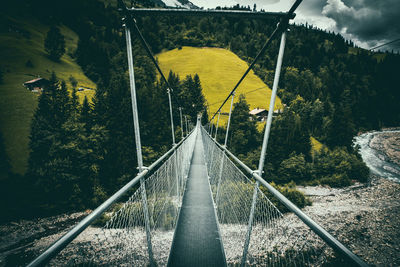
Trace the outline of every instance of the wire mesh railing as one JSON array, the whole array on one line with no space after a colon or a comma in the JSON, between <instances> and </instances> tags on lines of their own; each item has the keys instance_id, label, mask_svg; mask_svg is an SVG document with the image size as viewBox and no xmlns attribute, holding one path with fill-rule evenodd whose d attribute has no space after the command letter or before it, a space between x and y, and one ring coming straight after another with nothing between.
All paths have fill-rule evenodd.
<instances>
[{"instance_id":1,"label":"wire mesh railing","mask_svg":"<svg viewBox=\"0 0 400 267\"><path fill-rule=\"evenodd\" d=\"M256 180L252 178L253 174L248 169L243 171L231 159L227 152L212 139L202 127L202 133L207 169L217 213L221 235L228 265L236 266L240 264L248 266L320 266L331 262L346 264L343 258L339 257L330 246L294 213L289 212L263 185L256 187ZM249 218L252 211L251 207L254 197L256 200L252 219L249 226ZM245 250L248 228L251 227L248 243L248 250ZM247 261L242 262L243 258Z\"/></svg>"},{"instance_id":2,"label":"wire mesh railing","mask_svg":"<svg viewBox=\"0 0 400 267\"><path fill-rule=\"evenodd\" d=\"M196 131L193 131L168 157L153 170L146 170L149 175L144 179L144 183L138 187L124 203L115 203L88 226L49 262L50 266L133 266L147 266L151 263L148 251L143 202L143 189L147 197L147 208L149 216L151 241L154 261L157 265L163 266L167 264L174 231L182 201L182 197L186 182L194 147ZM39 265L46 261L39 261Z\"/></svg>"}]
</instances>

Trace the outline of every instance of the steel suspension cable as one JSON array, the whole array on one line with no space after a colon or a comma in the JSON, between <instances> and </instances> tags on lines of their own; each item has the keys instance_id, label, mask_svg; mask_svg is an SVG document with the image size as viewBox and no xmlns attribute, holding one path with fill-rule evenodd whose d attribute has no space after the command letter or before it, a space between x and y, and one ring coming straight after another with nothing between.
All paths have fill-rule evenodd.
<instances>
[{"instance_id":1,"label":"steel suspension cable","mask_svg":"<svg viewBox=\"0 0 400 267\"><path fill-rule=\"evenodd\" d=\"M392 41L379 45L374 47L368 50L371 51L376 49L387 45L390 44L400 41L400 38L396 39Z\"/></svg>"},{"instance_id":2,"label":"steel suspension cable","mask_svg":"<svg viewBox=\"0 0 400 267\"><path fill-rule=\"evenodd\" d=\"M127 25L134 28L138 34L140 40L146 52L158 71L161 76L162 79L170 90L170 94L171 93L173 97L172 98L176 103L179 107L182 107L177 97L178 96L175 96L173 88L172 88L161 69L151 50L151 49L144 37L142 33L137 25L136 21L128 11L128 10L122 0L118 0L119 4L125 16Z\"/></svg>"},{"instance_id":3,"label":"steel suspension cable","mask_svg":"<svg viewBox=\"0 0 400 267\"><path fill-rule=\"evenodd\" d=\"M296 0L296 1L292 6L287 14L281 20L275 29L256 56L250 65L242 76L237 83L223 102L219 108L213 115L211 119L211 121L222 108L229 99L239 86L258 60L264 53L271 43L274 38L280 33L287 29L288 23L290 18L291 19L292 18L296 9L300 4L303 0Z\"/></svg>"}]
</instances>

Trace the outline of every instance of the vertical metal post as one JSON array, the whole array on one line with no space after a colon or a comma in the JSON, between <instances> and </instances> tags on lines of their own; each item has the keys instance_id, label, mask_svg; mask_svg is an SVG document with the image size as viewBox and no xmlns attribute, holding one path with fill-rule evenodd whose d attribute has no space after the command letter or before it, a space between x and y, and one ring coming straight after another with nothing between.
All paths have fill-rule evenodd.
<instances>
[{"instance_id":1,"label":"vertical metal post","mask_svg":"<svg viewBox=\"0 0 400 267\"><path fill-rule=\"evenodd\" d=\"M220 115L220 110L218 113L218 116L216 128L214 140L216 140L218 128ZM212 149L211 154L211 161L213 161L214 150L217 149L214 145L211 149ZM212 138L212 135L209 136ZM222 171L222 168L221 169Z\"/></svg>"},{"instance_id":2,"label":"vertical metal post","mask_svg":"<svg viewBox=\"0 0 400 267\"><path fill-rule=\"evenodd\" d=\"M167 91L169 102L170 115L171 127L172 134L173 146L176 144L175 141L174 124L173 119L173 115L172 106L171 97L170 88L168 88Z\"/></svg>"},{"instance_id":3,"label":"vertical metal post","mask_svg":"<svg viewBox=\"0 0 400 267\"><path fill-rule=\"evenodd\" d=\"M177 150L174 151L175 157L175 170L176 182L177 198L177 202L179 207L180 205L180 186L181 182L180 175L178 173L178 161L177 156L178 158L177 152L178 154Z\"/></svg>"},{"instance_id":4,"label":"vertical metal post","mask_svg":"<svg viewBox=\"0 0 400 267\"><path fill-rule=\"evenodd\" d=\"M264 166L265 158L271 126L275 103L277 93L277 89L279 81L282 63L285 45L286 39L286 34L284 31L282 34L279 52L277 62L272 92L270 102L268 115L265 130L260 158L258 170L259 170L259 175L262 176L262 171Z\"/></svg>"},{"instance_id":5,"label":"vertical metal post","mask_svg":"<svg viewBox=\"0 0 400 267\"><path fill-rule=\"evenodd\" d=\"M170 88L168 88L167 91L169 102L170 115L171 127L173 144L171 145L175 146L176 145L175 140L174 124L173 117L173 112L172 108L171 95ZM177 167L177 154L176 149L174 153L175 166L176 184L177 203L179 203L180 194L179 189L180 180L179 177Z\"/></svg>"},{"instance_id":6,"label":"vertical metal post","mask_svg":"<svg viewBox=\"0 0 400 267\"><path fill-rule=\"evenodd\" d=\"M223 149L224 147L223 155L221 159L219 176L218 181L216 197L216 203L214 204L218 205L219 199L220 185L222 177L223 168L225 149L226 149L229 131L231 118L232 111L233 107L235 92L233 92L232 95L230 109L227 126L224 144Z\"/></svg>"},{"instance_id":7,"label":"vertical metal post","mask_svg":"<svg viewBox=\"0 0 400 267\"><path fill-rule=\"evenodd\" d=\"M228 137L230 125L232 111L233 107L235 92L233 92L232 95L230 109L228 120L226 132L224 144L224 148L226 148L227 144Z\"/></svg>"},{"instance_id":8,"label":"vertical metal post","mask_svg":"<svg viewBox=\"0 0 400 267\"><path fill-rule=\"evenodd\" d=\"M215 135L214 140L216 140L217 136L218 129L220 116L220 112L219 110L217 122Z\"/></svg>"},{"instance_id":9,"label":"vertical metal post","mask_svg":"<svg viewBox=\"0 0 400 267\"><path fill-rule=\"evenodd\" d=\"M185 116L186 131L186 137L189 133L188 130L188 126L187 117L185 114L184 118Z\"/></svg>"},{"instance_id":10,"label":"vertical metal post","mask_svg":"<svg viewBox=\"0 0 400 267\"><path fill-rule=\"evenodd\" d=\"M139 172L140 174L143 170L143 161L141 147L140 132L138 114L136 98L136 93L134 73L132 52L131 35L129 27L125 24L125 29L127 49L128 64L129 68L130 86L132 107L134 128L135 139L137 156ZM145 224L147 243L150 265L155 266L155 262L153 254L151 238L150 225L147 198L144 178L140 178L140 183L144 215L145 219Z\"/></svg>"},{"instance_id":11,"label":"vertical metal post","mask_svg":"<svg viewBox=\"0 0 400 267\"><path fill-rule=\"evenodd\" d=\"M185 138L184 137L183 121L182 118L182 109L183 108L179 107L180 115L181 132L181 139Z\"/></svg>"},{"instance_id":12,"label":"vertical metal post","mask_svg":"<svg viewBox=\"0 0 400 267\"><path fill-rule=\"evenodd\" d=\"M277 92L277 89L279 81L282 63L285 45L286 39L286 31L284 31L281 36L281 40L275 73L273 87L270 102L268 115L266 125L263 141L260 158L258 169L259 176L262 176L263 169L265 160L265 156L272 122L272 119ZM247 232L243 252L242 258L241 267L245 266L247 255L251 234L254 217L254 213L257 200L259 182L257 181L254 189L252 202L249 219Z\"/></svg>"}]
</instances>

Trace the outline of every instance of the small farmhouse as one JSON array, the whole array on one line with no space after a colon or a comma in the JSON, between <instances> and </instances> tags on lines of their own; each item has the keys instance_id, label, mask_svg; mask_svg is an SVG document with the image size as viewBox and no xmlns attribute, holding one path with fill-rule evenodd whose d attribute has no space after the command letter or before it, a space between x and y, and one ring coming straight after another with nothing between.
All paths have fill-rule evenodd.
<instances>
[{"instance_id":1,"label":"small farmhouse","mask_svg":"<svg viewBox=\"0 0 400 267\"><path fill-rule=\"evenodd\" d=\"M261 109L257 107L249 112L250 116L251 114L250 119L251 119L255 117L257 121L265 121L268 115L268 110L264 109ZM274 110L274 113L275 115L282 112L282 110Z\"/></svg>"},{"instance_id":2,"label":"small farmhouse","mask_svg":"<svg viewBox=\"0 0 400 267\"><path fill-rule=\"evenodd\" d=\"M49 83L49 81L43 78L38 78L31 80L24 83L23 84L26 88L32 92L40 92L44 90L46 88Z\"/></svg>"},{"instance_id":3,"label":"small farmhouse","mask_svg":"<svg viewBox=\"0 0 400 267\"><path fill-rule=\"evenodd\" d=\"M268 114L268 111L265 109L261 109L257 107L257 108L254 109L249 112L250 115L254 115L250 117L253 118L253 116L255 116L257 121L264 121L266 118Z\"/></svg>"}]
</instances>

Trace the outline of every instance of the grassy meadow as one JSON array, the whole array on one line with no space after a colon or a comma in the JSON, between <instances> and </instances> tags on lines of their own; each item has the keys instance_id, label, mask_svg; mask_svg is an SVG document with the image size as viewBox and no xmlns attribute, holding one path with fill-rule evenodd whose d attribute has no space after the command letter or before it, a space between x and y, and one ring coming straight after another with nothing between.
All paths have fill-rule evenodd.
<instances>
[{"instance_id":1,"label":"grassy meadow","mask_svg":"<svg viewBox=\"0 0 400 267\"><path fill-rule=\"evenodd\" d=\"M52 71L56 72L58 77L66 81L69 88L71 88L68 77L73 76L78 82L78 87L82 87L95 88L95 84L86 77L77 63L73 60L73 55L77 47L78 37L75 33L65 26L60 25L60 30L65 37L66 45L66 52L59 62L54 62L49 59L44 49L44 40L49 28L31 17L11 17L1 13L0 42L0 68L3 73L3 82L0 86L0 130L4 137L7 153L10 159L13 171L22 174L26 171L27 166L30 125L37 104L38 94L29 92L22 84L26 81L39 77L49 78ZM90 99L94 94L94 90L86 90L78 93L81 100L87 95ZM31 65L27 64L28 60L33 64Z\"/></svg>"},{"instance_id":2,"label":"grassy meadow","mask_svg":"<svg viewBox=\"0 0 400 267\"><path fill-rule=\"evenodd\" d=\"M168 74L170 70L176 73L183 79L189 74L193 75L197 73L200 78L204 95L209 105L210 111L210 116L214 114L238 81L248 67L247 63L229 50L218 48L206 48L182 47L182 49L174 49L157 55L158 60L164 73ZM235 101L240 94L244 94L248 103L250 104L250 109L259 108L268 109L271 95L271 89L257 76L251 71L238 88L236 92ZM282 108L281 100L277 98L275 104L275 109ZM229 113L229 106L230 102L227 102L221 111ZM223 124L227 122L227 116L221 116L220 120Z\"/></svg>"}]
</instances>

